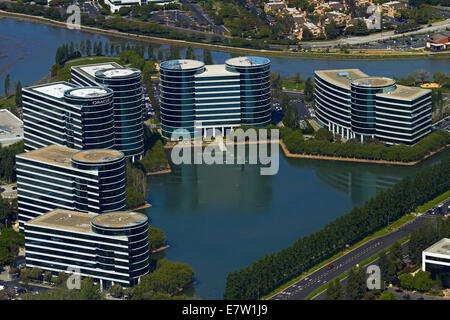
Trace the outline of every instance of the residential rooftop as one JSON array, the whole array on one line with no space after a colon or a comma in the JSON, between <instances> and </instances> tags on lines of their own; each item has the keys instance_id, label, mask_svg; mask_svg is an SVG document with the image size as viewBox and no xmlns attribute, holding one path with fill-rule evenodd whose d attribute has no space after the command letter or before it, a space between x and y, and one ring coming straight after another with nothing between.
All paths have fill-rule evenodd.
<instances>
[{"instance_id":1,"label":"residential rooftop","mask_svg":"<svg viewBox=\"0 0 450 320\"><path fill-rule=\"evenodd\" d=\"M99 215L95 216L92 220L92 224L97 227L116 228L127 228L140 225L140 224L144 223L148 220L147 216L140 213L134 212L128 212L123 211L117 212L106 213Z\"/></svg>"},{"instance_id":2,"label":"residential rooftop","mask_svg":"<svg viewBox=\"0 0 450 320\"><path fill-rule=\"evenodd\" d=\"M369 76L358 69L339 69L337 70L319 70L315 72L318 76L326 81L338 86L342 87L346 89L350 89L351 80L363 77Z\"/></svg>"},{"instance_id":3,"label":"residential rooftop","mask_svg":"<svg viewBox=\"0 0 450 320\"><path fill-rule=\"evenodd\" d=\"M71 158L74 153L79 150L69 148L64 146L54 145L44 147L27 152L18 155L18 157L31 159L54 165L56 165L68 167L72 167L72 163Z\"/></svg>"},{"instance_id":4,"label":"residential rooftop","mask_svg":"<svg viewBox=\"0 0 450 320\"><path fill-rule=\"evenodd\" d=\"M123 153L119 151L107 149L91 149L89 150L85 150L79 151L73 154L72 154L71 158L76 161L83 162L92 163L107 162L116 160L124 157Z\"/></svg>"},{"instance_id":5,"label":"residential rooftop","mask_svg":"<svg viewBox=\"0 0 450 320\"><path fill-rule=\"evenodd\" d=\"M448 238L444 238L442 239L436 243L424 250L425 253L438 254L440 254L450 256L450 239Z\"/></svg>"}]
</instances>

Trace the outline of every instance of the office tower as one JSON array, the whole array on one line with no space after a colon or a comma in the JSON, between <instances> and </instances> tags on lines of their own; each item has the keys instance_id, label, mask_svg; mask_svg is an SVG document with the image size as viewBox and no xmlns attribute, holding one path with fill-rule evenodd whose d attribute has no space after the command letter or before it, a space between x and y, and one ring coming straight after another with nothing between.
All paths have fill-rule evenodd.
<instances>
[{"instance_id":1,"label":"office tower","mask_svg":"<svg viewBox=\"0 0 450 320\"><path fill-rule=\"evenodd\" d=\"M270 59L255 57L239 57L227 60L225 65L206 65L202 62L194 60L171 60L162 62L160 66L160 87L161 93L160 100L162 131L163 137L170 138L176 129L183 129L191 138L194 134L194 130L200 130L205 137L208 129L214 137L217 131L224 135L228 130L243 125L264 126L270 124L271 119L270 108L271 101L270 88Z\"/></svg>"},{"instance_id":2,"label":"office tower","mask_svg":"<svg viewBox=\"0 0 450 320\"><path fill-rule=\"evenodd\" d=\"M316 114L319 125L346 139L356 138L362 142L369 138L377 138L389 144L396 144L401 143L409 145L414 144L423 137L431 132L431 91L426 89L399 85L392 79L384 77L375 77L369 76L357 69L347 69L343 70L325 70L315 71L315 94Z\"/></svg>"},{"instance_id":3,"label":"office tower","mask_svg":"<svg viewBox=\"0 0 450 320\"><path fill-rule=\"evenodd\" d=\"M23 102L24 142L26 151L32 150L54 144L77 149L110 149L114 147L114 114L112 102L113 91L102 87L79 87L67 82L58 82L24 88L22 92Z\"/></svg>"},{"instance_id":4,"label":"office tower","mask_svg":"<svg viewBox=\"0 0 450 320\"><path fill-rule=\"evenodd\" d=\"M54 274L61 272L77 273L83 277L92 277L95 283L100 283L102 290L114 284L119 284L125 287L136 285L141 277L149 272L148 218L142 214L134 212L115 212L98 215L91 213L57 209L34 218L24 223L25 243L26 252L25 256L26 266L30 268L36 267Z\"/></svg>"},{"instance_id":5,"label":"office tower","mask_svg":"<svg viewBox=\"0 0 450 320\"><path fill-rule=\"evenodd\" d=\"M115 149L123 152L126 157L130 157L134 160L141 157L144 151L143 134L143 113L144 107L142 91L142 78L140 70L132 68L124 68L115 62L80 66L75 66L71 68L71 81L76 84L81 85L92 85L103 86L109 88L113 91L113 95L115 138Z\"/></svg>"},{"instance_id":6,"label":"office tower","mask_svg":"<svg viewBox=\"0 0 450 320\"><path fill-rule=\"evenodd\" d=\"M80 151L62 146L53 145L16 155L19 225L22 230L24 222L57 208L98 214L108 212L124 210L126 206L125 190L126 184L125 162L123 153L115 150L97 149Z\"/></svg>"}]
</instances>

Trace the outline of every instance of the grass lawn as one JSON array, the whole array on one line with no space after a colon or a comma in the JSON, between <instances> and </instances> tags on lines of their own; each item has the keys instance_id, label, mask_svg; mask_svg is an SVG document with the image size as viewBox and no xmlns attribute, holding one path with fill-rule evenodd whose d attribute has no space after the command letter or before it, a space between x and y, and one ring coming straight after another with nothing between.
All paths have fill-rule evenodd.
<instances>
[{"instance_id":1,"label":"grass lawn","mask_svg":"<svg viewBox=\"0 0 450 320\"><path fill-rule=\"evenodd\" d=\"M109 62L119 62L120 60L118 57L92 56L91 57L87 57L79 58L69 61L65 63L64 67L59 70L58 71L56 76L53 80L53 82L62 81L70 81L70 77L71 75L70 71L70 67L74 66L91 64Z\"/></svg>"},{"instance_id":2,"label":"grass lawn","mask_svg":"<svg viewBox=\"0 0 450 320\"><path fill-rule=\"evenodd\" d=\"M423 205L418 207L418 211L419 213L423 213L450 197L450 190L448 190L448 191L441 195L431 200Z\"/></svg>"},{"instance_id":3,"label":"grass lawn","mask_svg":"<svg viewBox=\"0 0 450 320\"><path fill-rule=\"evenodd\" d=\"M282 87L289 90L304 90L305 86L305 82L295 83L295 81L293 80L287 80L283 79L282 82Z\"/></svg>"}]
</instances>

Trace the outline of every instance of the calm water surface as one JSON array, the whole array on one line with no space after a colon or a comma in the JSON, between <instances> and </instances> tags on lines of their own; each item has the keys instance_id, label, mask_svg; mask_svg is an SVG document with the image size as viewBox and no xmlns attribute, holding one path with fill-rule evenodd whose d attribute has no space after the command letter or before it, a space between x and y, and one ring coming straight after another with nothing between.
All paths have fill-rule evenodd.
<instances>
[{"instance_id":1,"label":"calm water surface","mask_svg":"<svg viewBox=\"0 0 450 320\"><path fill-rule=\"evenodd\" d=\"M149 178L149 202L154 206L147 210L153 225L166 231L171 248L161 255L171 260L189 263L194 269L199 281L192 293L204 299L220 299L225 285L225 278L227 273L247 265L268 253L279 250L293 243L299 237L318 230L331 220L362 204L380 190L389 187L407 175L412 175L418 170L450 156L449 150L436 156L420 165L410 168L297 159L286 159L281 156L279 173L274 176L260 176L258 165L227 165L217 166L193 165L173 166L173 173ZM4 92L3 83L6 74L11 74L11 82L21 81L23 85L30 84L42 78L49 70L54 61L56 50L61 44L89 39L118 44L123 41L100 35L49 26L33 22L0 17L0 92ZM430 72L448 72L448 60L432 60L428 59L384 61L325 60L271 57L273 70L285 76L300 72L303 77L311 76L315 69L344 68L359 68L370 75L405 76L420 68L426 69ZM224 52L212 52L214 63L223 63L231 54ZM202 49L194 51L201 59ZM167 46L153 45L167 51Z\"/></svg>"}]
</instances>

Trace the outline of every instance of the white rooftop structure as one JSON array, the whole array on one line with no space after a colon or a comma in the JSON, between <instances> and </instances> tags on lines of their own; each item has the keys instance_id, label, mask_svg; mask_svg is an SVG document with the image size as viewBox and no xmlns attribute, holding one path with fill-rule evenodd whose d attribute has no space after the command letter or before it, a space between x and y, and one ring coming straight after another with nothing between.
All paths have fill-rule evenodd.
<instances>
[{"instance_id":1,"label":"white rooftop structure","mask_svg":"<svg viewBox=\"0 0 450 320\"><path fill-rule=\"evenodd\" d=\"M131 69L123 68L116 68L114 69L108 70L104 72L104 75L109 78L120 77L127 76L133 74L135 71Z\"/></svg>"},{"instance_id":2,"label":"white rooftop structure","mask_svg":"<svg viewBox=\"0 0 450 320\"><path fill-rule=\"evenodd\" d=\"M97 72L99 70L115 68L117 67L117 65L109 64L98 64L96 65L91 65L83 66L79 67L79 69L85 72L94 78L95 76L95 72Z\"/></svg>"},{"instance_id":3,"label":"white rooftop structure","mask_svg":"<svg viewBox=\"0 0 450 320\"><path fill-rule=\"evenodd\" d=\"M439 241L426 249L422 253L422 270L426 272L426 264L432 264L446 267L450 267L450 238L444 238Z\"/></svg>"},{"instance_id":4,"label":"white rooftop structure","mask_svg":"<svg viewBox=\"0 0 450 320\"><path fill-rule=\"evenodd\" d=\"M227 65L239 67L244 67L259 66L264 65L270 63L270 60L266 58L260 57L237 57L229 59L226 62Z\"/></svg>"},{"instance_id":5,"label":"white rooftop structure","mask_svg":"<svg viewBox=\"0 0 450 320\"><path fill-rule=\"evenodd\" d=\"M160 68L176 70L188 70L200 68L204 66L204 63L200 61L187 59L180 59L176 60L171 60L165 61L160 64Z\"/></svg>"},{"instance_id":6,"label":"white rooftop structure","mask_svg":"<svg viewBox=\"0 0 450 320\"><path fill-rule=\"evenodd\" d=\"M69 84L65 83L56 83L54 84L50 84L42 86L31 88L34 90L52 97L59 98L59 99L64 97L64 92L75 87L76 86L70 86Z\"/></svg>"},{"instance_id":7,"label":"white rooftop structure","mask_svg":"<svg viewBox=\"0 0 450 320\"><path fill-rule=\"evenodd\" d=\"M237 72L233 72L226 70L226 66L225 64L221 64L219 65L206 65L204 70L205 71L200 74L195 75L196 78L208 77L213 76L218 76L237 75L241 75Z\"/></svg>"},{"instance_id":8,"label":"white rooftop structure","mask_svg":"<svg viewBox=\"0 0 450 320\"><path fill-rule=\"evenodd\" d=\"M70 94L75 97L87 98L92 97L96 97L101 96L108 93L108 91L104 89L100 88L79 88L81 89L76 89L71 91Z\"/></svg>"}]
</instances>

